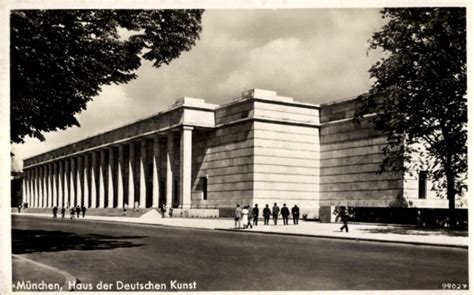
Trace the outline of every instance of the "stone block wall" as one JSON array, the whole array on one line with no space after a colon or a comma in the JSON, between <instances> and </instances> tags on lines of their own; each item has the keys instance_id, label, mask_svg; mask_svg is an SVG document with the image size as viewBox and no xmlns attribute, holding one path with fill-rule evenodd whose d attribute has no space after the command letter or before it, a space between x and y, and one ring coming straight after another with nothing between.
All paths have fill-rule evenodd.
<instances>
[{"instance_id":1,"label":"stone block wall","mask_svg":"<svg viewBox=\"0 0 474 295\"><path fill-rule=\"evenodd\" d=\"M232 208L239 204L251 203L253 195L253 144L254 123L248 119L253 105L248 99L227 104L216 110L216 120L217 128L206 132L194 132L193 137L192 189L192 201L193 207L206 208ZM207 177L207 187L208 195L207 200L203 200L203 194L204 177Z\"/></svg>"},{"instance_id":2,"label":"stone block wall","mask_svg":"<svg viewBox=\"0 0 474 295\"><path fill-rule=\"evenodd\" d=\"M386 142L385 136L373 128L370 119L365 118L358 121L352 119L357 106L356 101L352 100L337 104L321 105L321 121L325 123L321 125L320 178L320 206L389 207L396 206L403 197L404 181L404 174L397 172L386 172L378 174L383 157L382 149Z\"/></svg>"}]
</instances>

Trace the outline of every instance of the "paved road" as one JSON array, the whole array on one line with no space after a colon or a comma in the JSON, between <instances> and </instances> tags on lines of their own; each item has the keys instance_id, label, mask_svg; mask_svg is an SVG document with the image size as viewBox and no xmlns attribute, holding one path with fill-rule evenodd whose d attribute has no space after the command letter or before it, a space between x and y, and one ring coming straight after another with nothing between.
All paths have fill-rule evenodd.
<instances>
[{"instance_id":1,"label":"paved road","mask_svg":"<svg viewBox=\"0 0 474 295\"><path fill-rule=\"evenodd\" d=\"M468 283L468 250L459 249L336 240L316 238L242 233L126 224L80 220L57 220L35 217L15 216L12 223L13 253L65 270L79 278L85 287L95 287L99 281L111 283L113 289L117 288L117 281L131 283L130 288L138 283L162 283L168 289L180 286L192 289L196 281L196 290L363 290L398 289L441 289L442 283Z\"/></svg>"}]
</instances>

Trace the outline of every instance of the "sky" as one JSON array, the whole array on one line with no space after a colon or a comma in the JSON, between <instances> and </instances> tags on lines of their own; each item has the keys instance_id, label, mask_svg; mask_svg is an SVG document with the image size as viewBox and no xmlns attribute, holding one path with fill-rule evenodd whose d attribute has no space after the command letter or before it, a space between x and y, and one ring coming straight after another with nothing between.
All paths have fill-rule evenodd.
<instances>
[{"instance_id":1,"label":"sky","mask_svg":"<svg viewBox=\"0 0 474 295\"><path fill-rule=\"evenodd\" d=\"M44 142L31 138L26 138L25 143L12 145L12 150L15 155L12 165L14 170L21 170L24 159L139 119L158 112L173 104L176 99L184 96L202 98L210 103L221 104L240 96L243 91L255 88L274 90L280 95L292 97L297 101L319 104L353 97L367 91L373 82L369 77L368 69L383 55L380 51L368 51L368 41L374 32L380 30L383 23L378 9L283 9L207 10L203 13L201 38L190 51L186 52L166 66L155 68L145 60L137 72L138 78L126 84L103 87L101 94L88 104L86 110L77 115L80 126L61 131L46 133Z\"/></svg>"}]
</instances>

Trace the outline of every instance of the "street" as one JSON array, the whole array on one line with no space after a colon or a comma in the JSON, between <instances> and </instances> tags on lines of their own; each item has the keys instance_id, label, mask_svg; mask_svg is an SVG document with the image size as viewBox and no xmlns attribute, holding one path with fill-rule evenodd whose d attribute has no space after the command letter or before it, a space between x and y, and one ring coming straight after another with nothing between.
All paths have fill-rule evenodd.
<instances>
[{"instance_id":1,"label":"street","mask_svg":"<svg viewBox=\"0 0 474 295\"><path fill-rule=\"evenodd\" d=\"M190 229L170 227L138 225L86 220L68 220L13 215L12 226L13 253L65 271L80 279L85 288L94 287L99 283L111 283L112 289L117 289L117 283L126 284L147 283L164 284L168 291L171 285L197 291L236 290L248 291L261 290L389 290L412 289L442 289L442 283L468 283L468 249L350 241L319 238Z\"/></svg>"}]
</instances>

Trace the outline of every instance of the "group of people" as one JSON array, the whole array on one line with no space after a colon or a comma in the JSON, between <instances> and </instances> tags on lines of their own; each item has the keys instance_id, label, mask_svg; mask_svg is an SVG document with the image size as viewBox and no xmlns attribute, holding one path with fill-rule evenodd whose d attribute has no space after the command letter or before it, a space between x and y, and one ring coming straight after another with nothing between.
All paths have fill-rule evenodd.
<instances>
[{"instance_id":1,"label":"group of people","mask_svg":"<svg viewBox=\"0 0 474 295\"><path fill-rule=\"evenodd\" d=\"M235 229L240 229L242 224L244 229L248 228L252 228L258 225L259 211L258 204L255 204L252 209L250 205L244 206L242 209L239 204L237 204L234 215L235 223ZM273 219L274 225L277 225L279 216L280 214L282 217L284 225L288 225L288 220L290 215L290 211L288 207L284 203L282 209L274 202L274 206L270 209L267 203L264 208L262 213L264 220L264 225L269 225L269 221L271 216ZM291 210L291 214L293 218L293 224L298 224L300 213L299 207L296 204Z\"/></svg>"},{"instance_id":2,"label":"group of people","mask_svg":"<svg viewBox=\"0 0 474 295\"><path fill-rule=\"evenodd\" d=\"M159 207L160 209L161 215L162 213L162 218L165 218L166 214L167 211L169 216L171 219L173 216L173 207L171 206L167 206L166 203L160 203Z\"/></svg>"},{"instance_id":3,"label":"group of people","mask_svg":"<svg viewBox=\"0 0 474 295\"><path fill-rule=\"evenodd\" d=\"M77 218L79 218L82 212L82 216L84 219L87 210L88 209L84 206L77 205L76 207L73 206L69 208L70 215L70 219L74 219L74 218L77 214ZM53 214L53 218L57 218L58 216L58 210L59 210L57 206L54 206L52 210ZM64 207L62 207L60 212L61 214L61 218L63 218L64 220L66 213L66 208Z\"/></svg>"}]
</instances>

